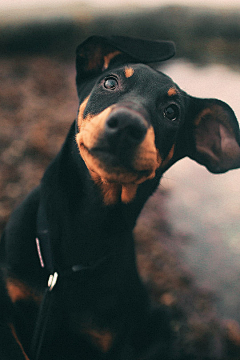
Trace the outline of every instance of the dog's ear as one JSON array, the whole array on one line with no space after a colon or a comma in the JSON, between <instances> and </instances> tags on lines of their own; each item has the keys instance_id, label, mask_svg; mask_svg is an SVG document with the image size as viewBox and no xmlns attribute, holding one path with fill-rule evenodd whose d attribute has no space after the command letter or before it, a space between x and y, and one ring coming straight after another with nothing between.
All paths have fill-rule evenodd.
<instances>
[{"instance_id":1,"label":"dog's ear","mask_svg":"<svg viewBox=\"0 0 240 360\"><path fill-rule=\"evenodd\" d=\"M185 138L185 146L182 142L181 148L182 152L187 143L188 147L186 155L203 165L211 172L216 173L222 173L232 169L240 167L240 137L238 121L232 109L225 103L219 100L213 99L201 99L190 97L189 109L187 118L184 127L185 136L187 135L188 139Z\"/></svg>"},{"instance_id":2,"label":"dog's ear","mask_svg":"<svg viewBox=\"0 0 240 360\"><path fill-rule=\"evenodd\" d=\"M104 37L98 36L92 36L77 47L76 54L77 84L79 85L86 80L99 74L110 66L117 58L120 64L127 61L147 63L159 62L171 58L175 53L175 47L173 43L169 41L155 41L119 36Z\"/></svg>"}]
</instances>

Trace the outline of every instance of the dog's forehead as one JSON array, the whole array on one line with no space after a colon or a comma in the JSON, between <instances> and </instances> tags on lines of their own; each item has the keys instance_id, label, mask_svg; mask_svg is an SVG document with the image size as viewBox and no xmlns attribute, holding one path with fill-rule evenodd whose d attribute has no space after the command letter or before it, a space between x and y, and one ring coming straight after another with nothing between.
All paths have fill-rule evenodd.
<instances>
[{"instance_id":1,"label":"dog's forehead","mask_svg":"<svg viewBox=\"0 0 240 360\"><path fill-rule=\"evenodd\" d=\"M173 80L165 74L160 71L142 63L139 63L135 64L125 64L119 68L115 69L116 73L119 73L119 75L123 75L127 78L135 77L139 81L144 81L149 82L150 80L156 82L157 84L161 83L162 84L170 85L174 84ZM114 72L114 69L111 70Z\"/></svg>"},{"instance_id":2,"label":"dog's forehead","mask_svg":"<svg viewBox=\"0 0 240 360\"><path fill-rule=\"evenodd\" d=\"M110 106L117 100L118 102L126 100L126 95L129 101L130 96L139 100L145 98L145 101L155 102L162 98L165 99L169 97L179 96L181 92L179 88L169 76L147 65L140 63L135 64L129 63L131 64L126 64L110 68L102 73L100 77L92 81L92 85L90 85L84 99L88 98L84 105L85 109L84 113L91 112L92 114L101 112L106 105ZM104 89L104 82L108 79L113 77L118 81L118 87L112 92L109 90ZM99 105L99 97L101 97L101 105ZM80 105L82 102L80 99Z\"/></svg>"},{"instance_id":3,"label":"dog's forehead","mask_svg":"<svg viewBox=\"0 0 240 360\"><path fill-rule=\"evenodd\" d=\"M146 96L151 94L151 99L158 98L164 96L172 96L181 94L179 88L170 77L160 71L149 66L144 64L130 64L128 65L124 65L120 70L119 68L117 72L123 80L123 81L128 89L128 83L133 92L144 94Z\"/></svg>"}]
</instances>

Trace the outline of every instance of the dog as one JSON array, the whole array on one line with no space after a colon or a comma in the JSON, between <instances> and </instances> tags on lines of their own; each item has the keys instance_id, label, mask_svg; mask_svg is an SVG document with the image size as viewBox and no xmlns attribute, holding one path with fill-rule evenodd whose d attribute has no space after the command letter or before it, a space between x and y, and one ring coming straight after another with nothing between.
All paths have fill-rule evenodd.
<instances>
[{"instance_id":1,"label":"dog","mask_svg":"<svg viewBox=\"0 0 240 360\"><path fill-rule=\"evenodd\" d=\"M222 173L240 166L240 140L238 123L233 111L226 103L216 99L202 99L190 96L179 88L170 78L156 69L156 64L172 57L175 52L174 43L167 41L154 41L118 36L107 37L91 36L77 48L76 66L77 72L76 82L79 99L78 114L60 151L47 169L40 184L13 213L4 231L1 242L0 349L0 360L94 360L106 359L117 360L139 360L178 359L177 340L171 326L171 314L163 307L157 307L153 304L138 274L136 265L134 239L132 233L138 217L146 201L155 191L164 172L177 161L187 156L205 166L211 173Z\"/></svg>"}]
</instances>

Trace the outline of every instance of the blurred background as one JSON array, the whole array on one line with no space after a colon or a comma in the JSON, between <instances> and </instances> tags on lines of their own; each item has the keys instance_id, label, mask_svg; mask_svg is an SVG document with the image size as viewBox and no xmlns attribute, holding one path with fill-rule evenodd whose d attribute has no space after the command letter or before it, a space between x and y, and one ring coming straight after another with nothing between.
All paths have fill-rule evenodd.
<instances>
[{"instance_id":1,"label":"blurred background","mask_svg":"<svg viewBox=\"0 0 240 360\"><path fill-rule=\"evenodd\" d=\"M216 97L229 103L240 120L240 9L239 0L137 0L133 1L63 0L1 0L0 5L0 191L0 230L2 230L12 210L39 181L46 166L59 149L76 114L78 105L75 87L75 47L87 37L94 34L106 35L113 34L172 40L176 43L177 53L174 59L163 64L161 70L170 75L179 86L192 95L202 97ZM170 287L171 278L169 274L175 266L174 278L183 273L214 298L219 316L240 321L240 169L221 175L210 174L201 166L185 158L166 173L158 191L148 204L138 224L140 241L139 250L139 268L142 261L147 261L144 253L150 252L147 241L143 240L144 234L154 233L160 245L154 253L158 260L167 252L168 269L162 269L167 281L162 283L161 298L164 303L173 303L164 294L174 294L174 286ZM146 274L146 266L143 272L146 282L151 282L151 276Z\"/></svg>"}]
</instances>

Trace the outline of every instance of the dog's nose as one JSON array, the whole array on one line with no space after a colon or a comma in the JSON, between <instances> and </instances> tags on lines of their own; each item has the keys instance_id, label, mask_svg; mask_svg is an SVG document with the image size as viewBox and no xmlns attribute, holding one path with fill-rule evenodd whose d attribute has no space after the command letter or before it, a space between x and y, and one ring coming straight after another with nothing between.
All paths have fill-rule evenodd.
<instances>
[{"instance_id":1,"label":"dog's nose","mask_svg":"<svg viewBox=\"0 0 240 360\"><path fill-rule=\"evenodd\" d=\"M124 109L120 108L120 109L115 110L111 113L106 121L105 126L105 135L110 143L115 142L119 144L119 140L122 144L131 145L136 145L140 144L143 140L146 134L147 130L147 123L143 116L139 113L135 111L128 109Z\"/></svg>"}]
</instances>

